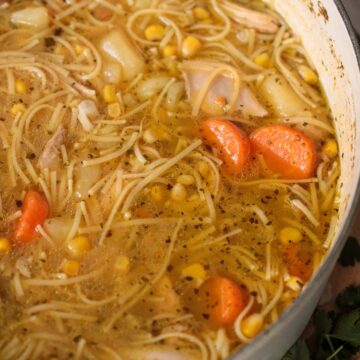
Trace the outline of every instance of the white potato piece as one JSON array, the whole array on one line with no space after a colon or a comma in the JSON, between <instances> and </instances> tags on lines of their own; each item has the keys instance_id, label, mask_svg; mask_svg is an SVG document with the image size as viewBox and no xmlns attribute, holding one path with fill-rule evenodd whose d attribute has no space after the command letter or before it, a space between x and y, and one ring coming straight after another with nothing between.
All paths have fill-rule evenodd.
<instances>
[{"instance_id":1,"label":"white potato piece","mask_svg":"<svg viewBox=\"0 0 360 360\"><path fill-rule=\"evenodd\" d=\"M14 26L28 28L35 30L41 30L49 26L49 17L48 10L43 6L35 6L33 7L27 7L21 10L15 11L17 12L12 13L11 18L11 22Z\"/></svg>"},{"instance_id":2,"label":"white potato piece","mask_svg":"<svg viewBox=\"0 0 360 360\"><path fill-rule=\"evenodd\" d=\"M284 117L291 116L295 116L303 113L309 109L306 103L302 101L292 88L285 78L279 73L274 71L269 74L264 80L261 84L259 89L262 96L267 102L271 107L275 114L275 115Z\"/></svg>"},{"instance_id":3,"label":"white potato piece","mask_svg":"<svg viewBox=\"0 0 360 360\"><path fill-rule=\"evenodd\" d=\"M148 99L160 92L168 82L170 79L170 77L164 76L155 76L150 78L149 78L141 82L138 87L137 92L139 99L143 101Z\"/></svg>"},{"instance_id":4,"label":"white potato piece","mask_svg":"<svg viewBox=\"0 0 360 360\"><path fill-rule=\"evenodd\" d=\"M231 100L234 90L232 75L225 71L217 76L210 84L209 88L201 104L201 110L211 115L222 115L226 112L230 111L240 111L245 115L259 117L263 117L268 114L267 110L259 101L255 95L247 85L243 81L240 85L240 88L234 105L232 109L227 110L226 106ZM197 98L208 82L213 72L225 65L220 63L199 61L187 61L182 64L182 69L185 80L187 95L193 107L197 102ZM226 68L232 68L227 63Z\"/></svg>"},{"instance_id":5,"label":"white potato piece","mask_svg":"<svg viewBox=\"0 0 360 360\"><path fill-rule=\"evenodd\" d=\"M55 242L63 242L71 228L73 221L71 218L59 217L57 218L50 218L45 221L44 225L44 229Z\"/></svg>"},{"instance_id":6,"label":"white potato piece","mask_svg":"<svg viewBox=\"0 0 360 360\"><path fill-rule=\"evenodd\" d=\"M130 80L140 73L143 72L145 65L144 59L135 46L131 41L123 29L119 29L112 31L108 34L103 37L100 42L100 48L105 55L121 64L123 76L126 81Z\"/></svg>"},{"instance_id":7,"label":"white potato piece","mask_svg":"<svg viewBox=\"0 0 360 360\"><path fill-rule=\"evenodd\" d=\"M174 83L173 83L168 90L166 100L166 107L170 110L174 111L177 107L178 103L184 95L185 93L185 86L183 82L178 81Z\"/></svg>"},{"instance_id":8,"label":"white potato piece","mask_svg":"<svg viewBox=\"0 0 360 360\"><path fill-rule=\"evenodd\" d=\"M90 167L79 167L76 172L76 177L75 194L78 198L83 200L88 198L88 192L93 185L100 179L101 173L101 166L92 166Z\"/></svg>"},{"instance_id":9,"label":"white potato piece","mask_svg":"<svg viewBox=\"0 0 360 360\"><path fill-rule=\"evenodd\" d=\"M107 61L103 63L103 74L105 81L113 84L117 84L121 82L122 78L123 78L122 67L119 63L112 61Z\"/></svg>"}]
</instances>

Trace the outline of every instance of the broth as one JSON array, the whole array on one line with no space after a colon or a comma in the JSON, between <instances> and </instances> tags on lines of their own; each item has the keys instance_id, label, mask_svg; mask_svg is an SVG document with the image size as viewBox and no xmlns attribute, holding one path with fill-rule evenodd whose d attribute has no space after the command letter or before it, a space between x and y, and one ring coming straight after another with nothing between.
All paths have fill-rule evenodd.
<instances>
[{"instance_id":1,"label":"broth","mask_svg":"<svg viewBox=\"0 0 360 360\"><path fill-rule=\"evenodd\" d=\"M4 1L0 11L0 216L0 359L225 359L276 320L302 290L326 254L337 215L337 181L340 170L335 132L319 78L298 38L276 12L259 1L198 0L57 1Z\"/></svg>"}]
</instances>

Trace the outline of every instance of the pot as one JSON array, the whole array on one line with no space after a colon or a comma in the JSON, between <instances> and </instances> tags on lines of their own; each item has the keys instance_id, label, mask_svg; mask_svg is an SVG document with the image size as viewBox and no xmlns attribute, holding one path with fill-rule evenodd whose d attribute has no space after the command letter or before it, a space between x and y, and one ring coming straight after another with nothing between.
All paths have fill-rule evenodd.
<instances>
[{"instance_id":1,"label":"pot","mask_svg":"<svg viewBox=\"0 0 360 360\"><path fill-rule=\"evenodd\" d=\"M268 1L286 20L295 32L301 39L310 57L318 71L325 91L334 120L339 143L341 167L340 188L340 204L339 216L331 247L320 268L295 302L282 314L278 320L249 344L241 349L229 359L234 360L279 360L301 334L309 320L318 302L346 240L359 198L360 189L360 51L357 40L344 9L339 0L273 0Z\"/></svg>"}]
</instances>

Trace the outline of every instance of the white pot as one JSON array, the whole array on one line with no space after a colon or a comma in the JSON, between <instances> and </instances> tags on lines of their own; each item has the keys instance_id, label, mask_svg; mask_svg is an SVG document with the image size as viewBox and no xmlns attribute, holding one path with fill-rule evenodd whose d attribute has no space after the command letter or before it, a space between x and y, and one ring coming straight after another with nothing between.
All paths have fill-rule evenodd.
<instances>
[{"instance_id":1,"label":"white pot","mask_svg":"<svg viewBox=\"0 0 360 360\"><path fill-rule=\"evenodd\" d=\"M341 178L341 205L335 238L326 258L312 280L290 308L286 310L276 322L253 341L231 357L232 360L279 360L287 350L296 340L300 336L316 306L337 260L349 232L352 219L355 214L360 192L360 51L357 40L340 0L271 0L276 9L287 21L294 31L301 39L320 75L335 122L340 148L342 173Z\"/></svg>"}]
</instances>

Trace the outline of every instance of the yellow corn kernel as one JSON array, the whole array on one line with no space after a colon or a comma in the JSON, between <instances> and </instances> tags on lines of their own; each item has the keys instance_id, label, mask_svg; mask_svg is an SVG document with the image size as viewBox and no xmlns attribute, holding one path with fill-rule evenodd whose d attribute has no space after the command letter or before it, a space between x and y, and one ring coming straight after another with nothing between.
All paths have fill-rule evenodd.
<instances>
[{"instance_id":1,"label":"yellow corn kernel","mask_svg":"<svg viewBox=\"0 0 360 360\"><path fill-rule=\"evenodd\" d=\"M191 278L195 280L198 286L200 286L205 280L207 276L206 272L203 266L199 263L194 263L182 269L181 275L185 278Z\"/></svg>"},{"instance_id":2,"label":"yellow corn kernel","mask_svg":"<svg viewBox=\"0 0 360 360\"><path fill-rule=\"evenodd\" d=\"M162 50L163 56L166 57L170 57L176 55L177 51L176 47L172 45L166 45Z\"/></svg>"},{"instance_id":3,"label":"yellow corn kernel","mask_svg":"<svg viewBox=\"0 0 360 360\"><path fill-rule=\"evenodd\" d=\"M75 257L80 257L86 254L90 249L91 248L89 239L85 236L81 235L75 237L67 243L67 248L70 254Z\"/></svg>"},{"instance_id":4,"label":"yellow corn kernel","mask_svg":"<svg viewBox=\"0 0 360 360\"><path fill-rule=\"evenodd\" d=\"M146 39L151 41L160 40L163 38L164 34L164 27L161 25L149 25L145 30L145 35Z\"/></svg>"},{"instance_id":5,"label":"yellow corn kernel","mask_svg":"<svg viewBox=\"0 0 360 360\"><path fill-rule=\"evenodd\" d=\"M270 57L268 53L263 53L255 57L254 62L258 65L262 67L268 67L270 62Z\"/></svg>"},{"instance_id":6,"label":"yellow corn kernel","mask_svg":"<svg viewBox=\"0 0 360 360\"><path fill-rule=\"evenodd\" d=\"M83 46L79 44L75 44L74 47L75 52L77 55L81 55L83 53L84 49L84 47Z\"/></svg>"},{"instance_id":7,"label":"yellow corn kernel","mask_svg":"<svg viewBox=\"0 0 360 360\"><path fill-rule=\"evenodd\" d=\"M14 115L18 114L19 113L24 113L26 111L25 106L21 103L16 103L18 104L14 104L11 109L11 113Z\"/></svg>"},{"instance_id":8,"label":"yellow corn kernel","mask_svg":"<svg viewBox=\"0 0 360 360\"><path fill-rule=\"evenodd\" d=\"M295 292L299 292L302 288L303 287L303 283L301 279L295 276L290 276L288 280L286 282L286 286Z\"/></svg>"},{"instance_id":9,"label":"yellow corn kernel","mask_svg":"<svg viewBox=\"0 0 360 360\"><path fill-rule=\"evenodd\" d=\"M161 184L157 184L151 187L150 194L153 200L157 202L162 202L165 200L166 196L166 192L164 186L160 185Z\"/></svg>"},{"instance_id":10,"label":"yellow corn kernel","mask_svg":"<svg viewBox=\"0 0 360 360\"><path fill-rule=\"evenodd\" d=\"M108 105L107 110L109 117L114 118L116 118L120 116L121 114L121 108L119 103L117 102L115 102Z\"/></svg>"},{"instance_id":11,"label":"yellow corn kernel","mask_svg":"<svg viewBox=\"0 0 360 360\"><path fill-rule=\"evenodd\" d=\"M197 20L204 20L209 19L211 15L210 14L205 8L201 7L196 7L193 11L194 15Z\"/></svg>"},{"instance_id":12,"label":"yellow corn kernel","mask_svg":"<svg viewBox=\"0 0 360 360\"><path fill-rule=\"evenodd\" d=\"M301 65L300 67L299 65L299 73L303 80L310 85L316 85L318 82L318 77L316 73L312 69L305 65Z\"/></svg>"},{"instance_id":13,"label":"yellow corn kernel","mask_svg":"<svg viewBox=\"0 0 360 360\"><path fill-rule=\"evenodd\" d=\"M18 94L25 94L27 91L27 86L26 82L20 79L16 79L15 82L15 89Z\"/></svg>"},{"instance_id":14,"label":"yellow corn kernel","mask_svg":"<svg viewBox=\"0 0 360 360\"><path fill-rule=\"evenodd\" d=\"M287 245L290 243L297 243L301 241L303 236L302 235L301 231L295 228L291 227L285 227L281 229L279 233L279 238L281 242L285 245Z\"/></svg>"},{"instance_id":15,"label":"yellow corn kernel","mask_svg":"<svg viewBox=\"0 0 360 360\"><path fill-rule=\"evenodd\" d=\"M179 74L179 70L178 63L177 61L171 61L167 62L166 66L168 70L171 75L175 75Z\"/></svg>"},{"instance_id":16,"label":"yellow corn kernel","mask_svg":"<svg viewBox=\"0 0 360 360\"><path fill-rule=\"evenodd\" d=\"M183 57L188 58L190 58L196 55L200 50L202 46L202 44L200 41L200 40L193 36L188 36L183 40L182 47L182 53Z\"/></svg>"},{"instance_id":17,"label":"yellow corn kernel","mask_svg":"<svg viewBox=\"0 0 360 360\"><path fill-rule=\"evenodd\" d=\"M125 274L128 273L130 266L130 260L127 256L123 255L121 255L117 257L115 261L115 265L114 266L117 271Z\"/></svg>"},{"instance_id":18,"label":"yellow corn kernel","mask_svg":"<svg viewBox=\"0 0 360 360\"><path fill-rule=\"evenodd\" d=\"M241 327L241 329L243 333L246 337L251 338L255 337L263 328L264 324L264 318L261 314L255 313L242 320Z\"/></svg>"},{"instance_id":19,"label":"yellow corn kernel","mask_svg":"<svg viewBox=\"0 0 360 360\"><path fill-rule=\"evenodd\" d=\"M187 193L185 186L181 184L178 183L172 188L171 193L171 198L176 201L183 201L186 199Z\"/></svg>"},{"instance_id":20,"label":"yellow corn kernel","mask_svg":"<svg viewBox=\"0 0 360 360\"><path fill-rule=\"evenodd\" d=\"M10 241L6 238L2 237L0 239L0 255L4 255L8 253L10 251L11 247Z\"/></svg>"},{"instance_id":21,"label":"yellow corn kernel","mask_svg":"<svg viewBox=\"0 0 360 360\"><path fill-rule=\"evenodd\" d=\"M209 166L205 161L202 161L197 164L197 169L202 177L205 178L208 176L209 172L210 171Z\"/></svg>"},{"instance_id":22,"label":"yellow corn kernel","mask_svg":"<svg viewBox=\"0 0 360 360\"><path fill-rule=\"evenodd\" d=\"M194 184L195 180L193 176L192 175L182 174L184 175L180 175L177 179L177 183L181 184L186 186Z\"/></svg>"},{"instance_id":23,"label":"yellow corn kernel","mask_svg":"<svg viewBox=\"0 0 360 360\"><path fill-rule=\"evenodd\" d=\"M63 265L62 269L65 274L69 276L74 276L78 275L80 269L80 265L78 261L74 260L66 260Z\"/></svg>"},{"instance_id":24,"label":"yellow corn kernel","mask_svg":"<svg viewBox=\"0 0 360 360\"><path fill-rule=\"evenodd\" d=\"M116 102L117 98L116 97L116 90L115 85L111 84L108 84L104 86L103 91L103 98L106 103L110 104Z\"/></svg>"},{"instance_id":25,"label":"yellow corn kernel","mask_svg":"<svg viewBox=\"0 0 360 360\"><path fill-rule=\"evenodd\" d=\"M336 141L333 139L327 139L322 149L323 153L330 158L335 158L338 154L338 147Z\"/></svg>"}]
</instances>

